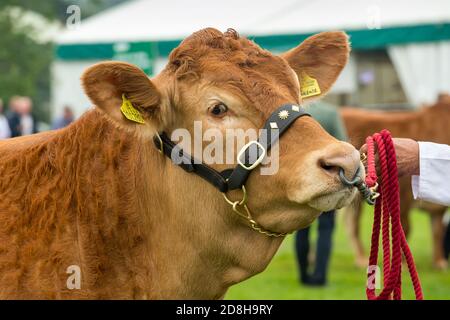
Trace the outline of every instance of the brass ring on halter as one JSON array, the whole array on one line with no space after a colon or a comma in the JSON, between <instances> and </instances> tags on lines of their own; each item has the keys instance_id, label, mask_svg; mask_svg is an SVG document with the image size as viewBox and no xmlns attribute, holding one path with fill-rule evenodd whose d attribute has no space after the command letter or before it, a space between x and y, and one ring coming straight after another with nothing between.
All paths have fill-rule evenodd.
<instances>
[{"instance_id":1,"label":"brass ring on halter","mask_svg":"<svg viewBox=\"0 0 450 320\"><path fill-rule=\"evenodd\" d=\"M227 193L222 193L223 196L227 203L231 205L232 206L236 204L234 203L238 203L241 206L247 203L247 192L244 185L242 185L241 190L242 188L243 196L241 201L234 201L230 200L226 194Z\"/></svg>"}]
</instances>

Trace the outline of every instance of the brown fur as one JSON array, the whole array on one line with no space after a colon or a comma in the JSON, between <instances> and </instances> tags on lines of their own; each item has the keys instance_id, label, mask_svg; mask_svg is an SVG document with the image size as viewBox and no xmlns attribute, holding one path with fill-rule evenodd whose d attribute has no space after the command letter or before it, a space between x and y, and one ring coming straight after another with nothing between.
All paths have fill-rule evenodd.
<instances>
[{"instance_id":1,"label":"brown fur","mask_svg":"<svg viewBox=\"0 0 450 320\"><path fill-rule=\"evenodd\" d=\"M368 111L359 109L343 108L341 114L346 125L351 143L359 149L365 142L366 137L385 128L389 130L394 137L410 138L419 141L429 141L439 143L450 144L450 131L448 127L450 120L450 96L443 96L434 106L424 107L417 111L387 112ZM421 202L416 204L430 213L432 218L433 236L433 264L439 268L446 268L447 264L442 248L443 230L442 218L446 211L446 207ZM366 262L362 245L359 235L359 220L361 207L358 203L355 208L349 208L347 213L350 236L356 252L357 263L364 266ZM402 224L407 234L410 230L409 214L414 202L410 178L400 179L401 197L401 210Z\"/></svg>"},{"instance_id":2,"label":"brown fur","mask_svg":"<svg viewBox=\"0 0 450 320\"><path fill-rule=\"evenodd\" d=\"M169 65L161 74L151 80L139 69L126 63L108 62L95 65L85 72L82 81L86 93L96 106L68 128L0 142L0 298L87 298L91 299L108 298L222 298L229 286L262 271L267 265L281 243L282 238L271 238L252 230L246 221L238 217L215 188L197 176L185 172L157 152L151 140L156 131L164 130L170 134L176 128L192 129L194 120L201 121L206 128L215 128L224 131L228 128L259 129L269 113L282 104L290 102L300 103L298 83L292 68L298 69L298 59L290 54L288 59L272 55L231 30L223 34L215 29L205 29L188 38L171 54ZM281 138L280 171L273 176L262 176L255 171L248 181L249 206L256 220L265 228L279 232L290 232L310 224L325 206L342 206L349 202L355 193L341 185L336 173L339 166L351 175L359 165L355 148L331 138L312 118L302 118ZM341 56L348 56L348 47L344 46L331 52L338 63L324 64L335 76L321 78L322 71L317 71L318 79L327 89L342 68ZM119 109L123 93L146 119L146 124L136 124L124 118ZM81 267L81 289L68 290L66 269L73 264ZM217 120L207 112L212 100L224 100L230 110L226 117ZM343 33L324 33L307 46L323 47L322 43L342 42ZM334 61L325 51L319 52L325 62ZM238 190L227 195L238 200L242 195ZM212 165L218 170L224 169L224 165ZM322 68L315 57L316 68Z\"/></svg>"},{"instance_id":3,"label":"brown fur","mask_svg":"<svg viewBox=\"0 0 450 320\"><path fill-rule=\"evenodd\" d=\"M138 214L142 204L136 191L144 187L139 168L146 165L142 156L144 147L132 142L133 138L115 127L96 110L89 112L69 128L39 136L14 139L2 144L0 195L0 258L0 292L2 297L43 298L64 298L68 296L82 298L110 298L111 294L104 291L106 284L114 280L117 297L138 297L144 289L139 282L148 276L146 269L149 263L146 252L146 220ZM65 286L66 268L71 265L80 265L84 276L83 283L90 290L70 291ZM103 141L102 146L92 141ZM39 279L45 273L46 279Z\"/></svg>"}]
</instances>

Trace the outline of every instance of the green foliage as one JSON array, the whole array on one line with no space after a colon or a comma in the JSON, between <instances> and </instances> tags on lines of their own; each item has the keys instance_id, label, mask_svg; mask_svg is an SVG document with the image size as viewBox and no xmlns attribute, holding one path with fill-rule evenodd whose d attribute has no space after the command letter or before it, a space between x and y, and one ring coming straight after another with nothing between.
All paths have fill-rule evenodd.
<instances>
[{"instance_id":1,"label":"green foliage","mask_svg":"<svg viewBox=\"0 0 450 320\"><path fill-rule=\"evenodd\" d=\"M1 0L0 5L0 11L9 6L15 6L20 7L28 11L32 11L40 14L47 18L52 20L56 19L64 23L67 16L67 7L71 5L78 5L81 9L83 19L111 6L126 1L124 0L48 0L42 1L20 0Z\"/></svg>"},{"instance_id":2,"label":"green foliage","mask_svg":"<svg viewBox=\"0 0 450 320\"><path fill-rule=\"evenodd\" d=\"M41 1L19 0L2 0L0 4L0 11L7 7L11 6L15 6L23 8L23 9L36 12L50 19L56 18L56 13L61 5L65 2L62 0L49 0Z\"/></svg>"},{"instance_id":3,"label":"green foliage","mask_svg":"<svg viewBox=\"0 0 450 320\"><path fill-rule=\"evenodd\" d=\"M30 37L31 30L25 27L18 29L10 15L1 10L0 15L0 46L3 48L0 51L0 97L7 101L14 95L23 95L32 97L35 107L35 113L39 120L44 121L48 121L49 115L48 105L49 97L50 76L49 72L53 49L52 44L44 44L38 43Z\"/></svg>"},{"instance_id":4,"label":"green foliage","mask_svg":"<svg viewBox=\"0 0 450 320\"><path fill-rule=\"evenodd\" d=\"M35 32L28 27L19 27L18 21L14 20L8 12L8 7L19 7L25 11L33 11L53 21L58 20L64 25L67 18L66 10L69 5L80 5L82 18L83 19L110 6L125 1L123 0L55 0L37 1L23 0L1 0L0 6L0 97L7 103L10 97L16 95L30 96L34 103L34 112L38 120L48 122L50 118L49 102L50 92L50 68L53 57L53 43L38 43L31 35Z\"/></svg>"}]
</instances>

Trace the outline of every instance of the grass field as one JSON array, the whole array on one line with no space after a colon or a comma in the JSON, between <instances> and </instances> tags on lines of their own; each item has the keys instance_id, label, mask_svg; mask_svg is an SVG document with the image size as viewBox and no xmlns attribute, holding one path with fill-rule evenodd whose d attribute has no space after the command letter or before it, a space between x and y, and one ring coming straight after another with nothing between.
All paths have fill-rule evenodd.
<instances>
[{"instance_id":1,"label":"grass field","mask_svg":"<svg viewBox=\"0 0 450 320\"><path fill-rule=\"evenodd\" d=\"M232 287L226 295L226 299L366 299L365 292L366 275L364 270L355 267L352 250L344 229L342 216L338 215L337 220L337 225L334 236L334 245L329 275L328 285L323 288L309 288L299 284L295 259L293 237L289 236L284 242L277 254L264 272ZM431 235L430 220L428 215L417 210L412 213L412 233L409 239L410 246L414 256L424 292L425 299L450 299L450 271L440 271L432 268ZM366 249L368 249L371 234L372 218L372 209L366 206L362 221L362 234ZM408 273L403 272L403 299L413 299L414 295ZM315 230L316 226L314 224L312 238L316 239Z\"/></svg>"}]
</instances>

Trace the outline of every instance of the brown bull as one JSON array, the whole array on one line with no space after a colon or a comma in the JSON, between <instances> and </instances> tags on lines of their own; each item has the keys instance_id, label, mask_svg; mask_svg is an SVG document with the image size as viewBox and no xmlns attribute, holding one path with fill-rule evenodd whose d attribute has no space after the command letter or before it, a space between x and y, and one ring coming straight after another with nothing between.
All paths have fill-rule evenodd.
<instances>
[{"instance_id":1,"label":"brown bull","mask_svg":"<svg viewBox=\"0 0 450 320\"><path fill-rule=\"evenodd\" d=\"M394 137L410 138L419 141L429 141L439 143L450 144L450 132L449 128L450 120L450 96L443 95L435 105L428 107L424 107L417 111L388 112L376 111L370 111L352 108L341 108L341 114L347 128L350 141L355 147L360 148L365 142L366 137L385 128L391 131ZM422 201L415 204L431 214L433 241L433 264L438 268L446 268L447 264L443 250L443 238L444 228L442 219L448 207L440 206ZM362 208L359 202L355 206L351 206L346 209L346 218L350 237L356 253L356 263L361 266L367 265L361 240L359 234L359 221ZM400 182L401 194L401 216L402 224L406 234L410 231L409 213L414 204L410 178L401 178Z\"/></svg>"},{"instance_id":2,"label":"brown bull","mask_svg":"<svg viewBox=\"0 0 450 320\"><path fill-rule=\"evenodd\" d=\"M254 231L244 219L235 214L220 192L196 175L184 171L158 152L152 141L154 133L184 128L193 133L194 120L201 121L204 128L215 128L223 132L229 128L258 129L276 108L287 103L301 104L299 78L305 73L317 80L323 94L329 90L347 61L349 50L347 36L340 32L323 33L312 37L282 56L275 56L231 30L222 33L214 29L204 29L187 38L171 53L167 67L155 78L150 79L140 70L132 65L116 62L101 63L89 68L82 77L83 89L96 106L68 128L0 142L0 298L154 298L219 298L224 296L228 287L264 270L282 242L283 237L271 237ZM342 168L350 178L360 165L358 151L349 144L335 140L310 117L302 117L280 138L279 169L276 174L262 176L259 171L253 172L246 184L249 208L259 225L275 232L291 232L308 225L323 211L347 205L356 192L343 186L337 175ZM145 120L144 124L128 121L120 111L124 93ZM216 170L235 167L234 164L210 164ZM234 190L227 195L236 200L243 195Z\"/></svg>"}]
</instances>

